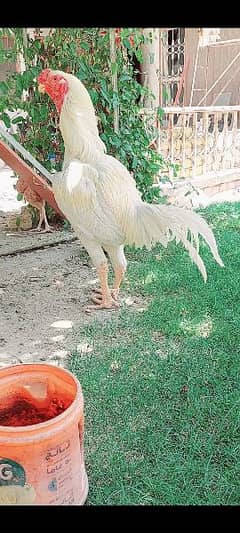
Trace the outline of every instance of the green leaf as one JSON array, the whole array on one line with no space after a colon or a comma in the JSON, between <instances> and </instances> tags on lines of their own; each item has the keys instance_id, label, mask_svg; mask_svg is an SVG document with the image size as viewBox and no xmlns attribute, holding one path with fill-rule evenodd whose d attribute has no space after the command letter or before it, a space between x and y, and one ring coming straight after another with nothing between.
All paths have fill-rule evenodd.
<instances>
[{"instance_id":1,"label":"green leaf","mask_svg":"<svg viewBox=\"0 0 240 533\"><path fill-rule=\"evenodd\" d=\"M120 77L120 81L128 81L132 79L130 75L128 74L122 74Z\"/></svg>"},{"instance_id":2,"label":"green leaf","mask_svg":"<svg viewBox=\"0 0 240 533\"><path fill-rule=\"evenodd\" d=\"M38 52L41 50L42 46L39 40L37 39L33 42L32 47L32 48L36 50Z\"/></svg>"},{"instance_id":3,"label":"green leaf","mask_svg":"<svg viewBox=\"0 0 240 533\"><path fill-rule=\"evenodd\" d=\"M22 193L18 193L17 195L17 199L18 201L22 201L23 199L23 194Z\"/></svg>"},{"instance_id":4,"label":"green leaf","mask_svg":"<svg viewBox=\"0 0 240 533\"><path fill-rule=\"evenodd\" d=\"M132 168L135 169L138 165L138 160L134 154L132 162Z\"/></svg>"},{"instance_id":5,"label":"green leaf","mask_svg":"<svg viewBox=\"0 0 240 533\"><path fill-rule=\"evenodd\" d=\"M88 43L86 42L81 42L80 46L82 46L80 47L87 51L91 50L90 49L90 47Z\"/></svg>"},{"instance_id":6,"label":"green leaf","mask_svg":"<svg viewBox=\"0 0 240 533\"><path fill-rule=\"evenodd\" d=\"M38 107L35 107L31 109L29 114L30 114L31 118L32 116L33 123L39 123L40 119L40 113Z\"/></svg>"},{"instance_id":7,"label":"green leaf","mask_svg":"<svg viewBox=\"0 0 240 533\"><path fill-rule=\"evenodd\" d=\"M106 91L107 91L107 84L105 78L103 79L101 79L100 85L102 86L100 87Z\"/></svg>"},{"instance_id":8,"label":"green leaf","mask_svg":"<svg viewBox=\"0 0 240 533\"><path fill-rule=\"evenodd\" d=\"M21 94L23 89L22 79L21 75L18 75L16 79L16 87L17 91Z\"/></svg>"},{"instance_id":9,"label":"green leaf","mask_svg":"<svg viewBox=\"0 0 240 533\"><path fill-rule=\"evenodd\" d=\"M24 122L24 118L21 116L19 116L12 120L12 124L15 124Z\"/></svg>"},{"instance_id":10,"label":"green leaf","mask_svg":"<svg viewBox=\"0 0 240 533\"><path fill-rule=\"evenodd\" d=\"M120 33L122 39L125 39L129 34L129 30L127 28L123 28Z\"/></svg>"},{"instance_id":11,"label":"green leaf","mask_svg":"<svg viewBox=\"0 0 240 533\"><path fill-rule=\"evenodd\" d=\"M11 126L11 121L7 113L1 113L0 116L0 120L2 120L7 128L10 128Z\"/></svg>"},{"instance_id":12,"label":"green leaf","mask_svg":"<svg viewBox=\"0 0 240 533\"><path fill-rule=\"evenodd\" d=\"M21 222L19 215L17 218L16 216L16 226L19 227Z\"/></svg>"},{"instance_id":13,"label":"green leaf","mask_svg":"<svg viewBox=\"0 0 240 533\"><path fill-rule=\"evenodd\" d=\"M101 88L100 91L103 96L104 96L105 100L109 103L111 103L111 101L109 95L105 89Z\"/></svg>"},{"instance_id":14,"label":"green leaf","mask_svg":"<svg viewBox=\"0 0 240 533\"><path fill-rule=\"evenodd\" d=\"M141 49L140 48L136 50L135 53L136 57L141 64L143 61L143 54Z\"/></svg>"},{"instance_id":15,"label":"green leaf","mask_svg":"<svg viewBox=\"0 0 240 533\"><path fill-rule=\"evenodd\" d=\"M157 110L157 116L159 119L161 121L163 117L165 112L164 111L161 107L158 107Z\"/></svg>"},{"instance_id":16,"label":"green leaf","mask_svg":"<svg viewBox=\"0 0 240 533\"><path fill-rule=\"evenodd\" d=\"M70 229L70 224L68 220L64 219L64 224L63 225L64 229Z\"/></svg>"},{"instance_id":17,"label":"green leaf","mask_svg":"<svg viewBox=\"0 0 240 533\"><path fill-rule=\"evenodd\" d=\"M73 55L73 57L76 53L76 44L75 42L71 42L69 45L70 49L70 51Z\"/></svg>"},{"instance_id":18,"label":"green leaf","mask_svg":"<svg viewBox=\"0 0 240 533\"><path fill-rule=\"evenodd\" d=\"M172 165L173 171L174 178L175 177L177 177L177 172L178 172L180 167L178 166L180 165L174 164L176 165Z\"/></svg>"},{"instance_id":19,"label":"green leaf","mask_svg":"<svg viewBox=\"0 0 240 533\"><path fill-rule=\"evenodd\" d=\"M124 38L123 39L122 41L124 46L128 49L132 48L131 47L130 41L128 39Z\"/></svg>"},{"instance_id":20,"label":"green leaf","mask_svg":"<svg viewBox=\"0 0 240 533\"><path fill-rule=\"evenodd\" d=\"M98 94L96 90L94 89L89 89L89 93L94 105L97 103L98 99Z\"/></svg>"},{"instance_id":21,"label":"green leaf","mask_svg":"<svg viewBox=\"0 0 240 533\"><path fill-rule=\"evenodd\" d=\"M32 72L33 80L39 73L39 67L35 66L37 67L32 67L31 72Z\"/></svg>"},{"instance_id":22,"label":"green leaf","mask_svg":"<svg viewBox=\"0 0 240 533\"><path fill-rule=\"evenodd\" d=\"M8 93L9 89L9 88L8 84L4 81L1 81L0 84L0 90L4 95Z\"/></svg>"}]
</instances>

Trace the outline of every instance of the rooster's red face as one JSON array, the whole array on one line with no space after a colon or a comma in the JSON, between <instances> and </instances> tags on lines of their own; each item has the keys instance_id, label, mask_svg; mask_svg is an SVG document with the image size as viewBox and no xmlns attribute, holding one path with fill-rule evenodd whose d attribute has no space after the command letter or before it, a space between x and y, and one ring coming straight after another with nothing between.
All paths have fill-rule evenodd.
<instances>
[{"instance_id":1,"label":"rooster's red face","mask_svg":"<svg viewBox=\"0 0 240 533\"><path fill-rule=\"evenodd\" d=\"M43 93L47 93L56 105L58 111L60 112L63 104L64 98L68 91L68 82L64 76L56 71L53 71L49 69L44 69L40 74L37 79L39 86L39 92Z\"/></svg>"}]
</instances>

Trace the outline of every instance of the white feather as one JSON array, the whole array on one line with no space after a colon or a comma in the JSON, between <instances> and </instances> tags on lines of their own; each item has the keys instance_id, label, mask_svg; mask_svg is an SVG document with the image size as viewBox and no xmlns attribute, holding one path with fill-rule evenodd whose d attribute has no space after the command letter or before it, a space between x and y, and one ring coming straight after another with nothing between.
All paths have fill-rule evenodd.
<instances>
[{"instance_id":1,"label":"white feather","mask_svg":"<svg viewBox=\"0 0 240 533\"><path fill-rule=\"evenodd\" d=\"M182 243L206 280L206 270L199 253L199 243L198 234L202 235L208 244L218 265L223 265L212 230L201 216L193 212L171 206L150 205L142 201L134 179L120 161L106 153L106 148L99 136L96 117L90 97L82 83L72 75L60 73L68 79L69 89L64 101L60 117L60 128L64 140L65 150L63 173L55 180L53 185L56 199L61 209L70 221L80 237L86 242L86 238L103 247L109 246L116 247L127 244L150 248L159 241L165 246L173 239Z\"/></svg>"}]
</instances>

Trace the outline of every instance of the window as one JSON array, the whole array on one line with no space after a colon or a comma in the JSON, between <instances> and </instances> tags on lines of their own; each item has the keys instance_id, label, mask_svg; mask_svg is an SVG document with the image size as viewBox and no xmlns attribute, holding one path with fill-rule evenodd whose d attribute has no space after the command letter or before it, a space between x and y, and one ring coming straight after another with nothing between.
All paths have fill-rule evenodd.
<instances>
[{"instance_id":1,"label":"window","mask_svg":"<svg viewBox=\"0 0 240 533\"><path fill-rule=\"evenodd\" d=\"M185 30L185 28L172 28L167 30L162 30L160 33L161 44L160 49L161 56L160 61L160 75L162 99L161 106L173 105L177 94L184 67ZM179 104L183 103L183 90L182 88L179 98Z\"/></svg>"}]
</instances>

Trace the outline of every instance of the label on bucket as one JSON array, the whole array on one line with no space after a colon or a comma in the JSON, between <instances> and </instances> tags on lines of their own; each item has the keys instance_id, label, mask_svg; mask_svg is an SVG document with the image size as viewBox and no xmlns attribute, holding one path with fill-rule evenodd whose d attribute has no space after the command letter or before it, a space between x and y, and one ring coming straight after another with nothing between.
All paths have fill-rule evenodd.
<instances>
[{"instance_id":1,"label":"label on bucket","mask_svg":"<svg viewBox=\"0 0 240 533\"><path fill-rule=\"evenodd\" d=\"M84 502L86 496L87 484L87 479L83 459L83 452L79 437L78 425L75 425L68 429L67 438L63 438L63 435L38 442L31 445L30 443L24 445L21 450L21 458L18 450L13 446L8 448L0 445L0 503L11 503L46 504L59 505L80 504ZM9 457L11 449L11 459Z\"/></svg>"},{"instance_id":2,"label":"label on bucket","mask_svg":"<svg viewBox=\"0 0 240 533\"><path fill-rule=\"evenodd\" d=\"M72 448L70 439L66 439L57 445L46 450L44 457L44 468L47 479L47 486L49 494L49 504L72 504L75 502L74 493L74 477L75 473L73 469L72 452ZM80 448L79 446L78 461L80 458ZM79 484L80 486L80 479Z\"/></svg>"},{"instance_id":3,"label":"label on bucket","mask_svg":"<svg viewBox=\"0 0 240 533\"><path fill-rule=\"evenodd\" d=\"M36 496L35 489L26 483L26 476L25 471L22 465L6 457L0 459L0 505L9 504L30 504L34 502Z\"/></svg>"}]
</instances>

